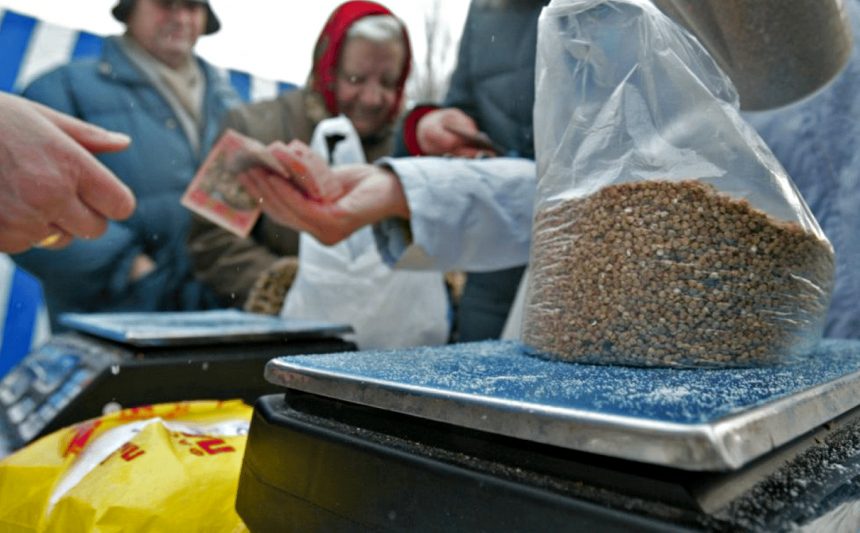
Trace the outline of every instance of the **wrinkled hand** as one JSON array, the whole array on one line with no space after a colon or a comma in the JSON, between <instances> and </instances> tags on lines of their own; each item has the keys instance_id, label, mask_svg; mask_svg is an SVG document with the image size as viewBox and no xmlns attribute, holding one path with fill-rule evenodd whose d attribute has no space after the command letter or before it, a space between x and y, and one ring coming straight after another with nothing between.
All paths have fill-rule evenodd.
<instances>
[{"instance_id":1,"label":"wrinkled hand","mask_svg":"<svg viewBox=\"0 0 860 533\"><path fill-rule=\"evenodd\" d=\"M304 195L314 200L339 197L341 193L341 188L337 181L327 179L329 168L324 159L313 151L307 144L298 140L294 140L287 144L281 141L276 141L267 146L261 153L254 155L258 160L236 175L240 182L261 180L266 176L280 177L288 181Z\"/></svg>"},{"instance_id":2,"label":"wrinkled hand","mask_svg":"<svg viewBox=\"0 0 860 533\"><path fill-rule=\"evenodd\" d=\"M278 140L267 147L267 151L275 157L285 171L284 176L291 180L292 184L308 197L315 200L332 199L340 197L342 193L342 188L338 179L331 179L330 168L324 159L303 142L298 140L293 140L288 145Z\"/></svg>"},{"instance_id":3,"label":"wrinkled hand","mask_svg":"<svg viewBox=\"0 0 860 533\"><path fill-rule=\"evenodd\" d=\"M117 151L127 147L130 141L127 136L105 130L13 95L0 94L0 222L0 251L14 253L21 252L41 243L46 247L59 248L69 244L74 237L95 238L107 229L107 219L124 219L131 215L136 204L132 192L90 153Z\"/></svg>"},{"instance_id":4,"label":"wrinkled hand","mask_svg":"<svg viewBox=\"0 0 860 533\"><path fill-rule=\"evenodd\" d=\"M437 156L448 155L471 158L487 155L487 149L472 145L469 140L455 132L460 131L478 136L479 131L473 119L457 108L443 108L431 112L421 118L417 125L416 135L419 146L424 154Z\"/></svg>"},{"instance_id":5,"label":"wrinkled hand","mask_svg":"<svg viewBox=\"0 0 860 533\"><path fill-rule=\"evenodd\" d=\"M292 182L271 174L259 175L243 174L239 179L253 197L262 199L261 205L264 212L278 223L309 233L326 245L336 244L363 226L391 217L409 218L409 208L399 180L390 170L372 165L344 165L334 169L325 168L320 175L306 175L306 179L314 182L325 194L319 199L312 198L300 191Z\"/></svg>"}]
</instances>

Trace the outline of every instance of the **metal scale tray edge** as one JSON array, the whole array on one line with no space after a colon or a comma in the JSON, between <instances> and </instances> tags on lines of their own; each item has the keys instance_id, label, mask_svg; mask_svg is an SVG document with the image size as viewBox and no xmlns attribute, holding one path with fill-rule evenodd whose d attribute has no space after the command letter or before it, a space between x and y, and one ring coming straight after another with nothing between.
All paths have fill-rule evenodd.
<instances>
[{"instance_id":1,"label":"metal scale tray edge","mask_svg":"<svg viewBox=\"0 0 860 533\"><path fill-rule=\"evenodd\" d=\"M755 459L860 405L860 362L852 362L818 378L780 390L753 403L734 406L731 413L711 413L702 420L681 423L664 419L613 413L583 403L566 405L558 397L543 403L537 388L545 385L537 381L510 394L497 394L493 389L464 386L472 378L485 381L511 372L509 367L494 375L493 357L500 355L516 363L525 376L535 376L534 369L553 368L549 375L575 375L584 371L601 373L652 372L652 376L671 376L679 371L600 367L553 362L526 355L518 343L494 341L432 348L281 358L268 362L264 377L274 384L309 393L417 417L564 448L693 471L735 471ZM458 378L440 385L402 378L410 371L417 377L433 371L434 359L459 357ZM845 341L848 350L860 359L860 343ZM804 374L789 366L781 371Z\"/></svg>"}]
</instances>

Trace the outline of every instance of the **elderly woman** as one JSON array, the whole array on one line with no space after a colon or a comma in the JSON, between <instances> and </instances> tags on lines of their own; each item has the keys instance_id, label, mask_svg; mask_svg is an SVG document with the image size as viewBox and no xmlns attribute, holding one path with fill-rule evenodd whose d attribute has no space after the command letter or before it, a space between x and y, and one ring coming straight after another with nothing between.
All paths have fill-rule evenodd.
<instances>
[{"instance_id":1,"label":"elderly woman","mask_svg":"<svg viewBox=\"0 0 860 533\"><path fill-rule=\"evenodd\" d=\"M404 87L411 63L411 54L407 31L400 20L382 5L366 1L351 1L343 4L331 14L315 45L312 70L306 88L282 94L273 100L235 108L228 115L224 125L267 144L277 140L288 142L296 138L308 144L319 121L342 114L349 118L361 139L366 159L372 161L391 152L393 148L393 125L401 111ZM247 238L240 238L200 218L193 222L188 240L196 277L209 284L219 295L225 305L240 306L256 312L277 313L297 270L298 233L263 216Z\"/></svg>"}]
</instances>

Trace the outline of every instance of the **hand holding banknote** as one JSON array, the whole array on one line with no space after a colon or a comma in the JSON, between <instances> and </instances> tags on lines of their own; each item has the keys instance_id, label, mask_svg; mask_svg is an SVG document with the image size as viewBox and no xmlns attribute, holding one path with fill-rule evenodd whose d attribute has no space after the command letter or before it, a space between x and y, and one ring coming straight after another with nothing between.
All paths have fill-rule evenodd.
<instances>
[{"instance_id":1,"label":"hand holding banknote","mask_svg":"<svg viewBox=\"0 0 860 533\"><path fill-rule=\"evenodd\" d=\"M182 204L201 216L237 235L244 237L248 235L261 214L266 197L250 193L243 184L244 179L274 177L307 198L319 200L333 193L324 184L328 169L324 161L301 142L296 141L286 144L279 141L267 146L257 141L228 128L212 149L182 198Z\"/></svg>"},{"instance_id":2,"label":"hand holding banknote","mask_svg":"<svg viewBox=\"0 0 860 533\"><path fill-rule=\"evenodd\" d=\"M263 211L280 224L311 233L326 245L338 242L360 227L388 217L409 218L408 206L398 179L387 168L364 164L344 165L332 170L322 158L301 141L295 140L289 143L275 142L268 146L228 129L209 154L182 199L184 206L241 237L248 235Z\"/></svg>"},{"instance_id":3,"label":"hand holding banknote","mask_svg":"<svg viewBox=\"0 0 860 533\"><path fill-rule=\"evenodd\" d=\"M263 198L262 209L271 218L281 224L299 231L310 233L323 244L330 245L341 241L360 228L387 218L395 217L409 220L410 216L409 206L399 180L392 171L385 167L367 164L349 164L326 170L316 176L311 173L310 180L316 181L322 195L319 199L313 199L302 193L289 182L271 175L245 173L240 178L246 189L255 197Z\"/></svg>"}]
</instances>

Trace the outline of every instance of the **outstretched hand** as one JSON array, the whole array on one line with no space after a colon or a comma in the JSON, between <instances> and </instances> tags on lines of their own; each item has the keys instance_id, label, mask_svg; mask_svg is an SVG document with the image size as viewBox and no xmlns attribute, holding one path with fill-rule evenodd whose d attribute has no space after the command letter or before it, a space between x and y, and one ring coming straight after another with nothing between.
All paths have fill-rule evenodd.
<instances>
[{"instance_id":1,"label":"outstretched hand","mask_svg":"<svg viewBox=\"0 0 860 533\"><path fill-rule=\"evenodd\" d=\"M304 175L295 174L293 180L287 180L270 173L243 174L239 179L251 195L259 200L263 211L275 221L299 231L307 232L326 245L336 244L363 226L391 217L409 218L409 209L399 180L393 172L385 168L367 164L342 166L332 170L320 159L313 164L306 166ZM308 190L318 191L318 198L308 194Z\"/></svg>"},{"instance_id":2,"label":"outstretched hand","mask_svg":"<svg viewBox=\"0 0 860 533\"><path fill-rule=\"evenodd\" d=\"M0 143L0 251L15 253L24 251L34 246L58 248L69 244L74 237L95 238L106 231L108 219L124 219L131 215L135 207L135 198L126 186L90 153L123 150L131 140L125 135L111 132L11 94L0 94L0 129L3 133Z\"/></svg>"},{"instance_id":3,"label":"outstretched hand","mask_svg":"<svg viewBox=\"0 0 860 533\"><path fill-rule=\"evenodd\" d=\"M338 180L331 179L329 167L323 158L302 141L294 140L287 144L277 140L268 146L267 150L278 161L292 185L298 189L307 197L314 200L334 199L342 195L342 189Z\"/></svg>"}]
</instances>

